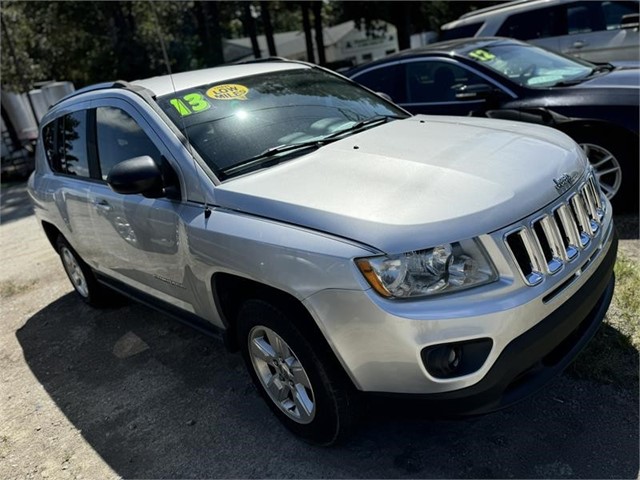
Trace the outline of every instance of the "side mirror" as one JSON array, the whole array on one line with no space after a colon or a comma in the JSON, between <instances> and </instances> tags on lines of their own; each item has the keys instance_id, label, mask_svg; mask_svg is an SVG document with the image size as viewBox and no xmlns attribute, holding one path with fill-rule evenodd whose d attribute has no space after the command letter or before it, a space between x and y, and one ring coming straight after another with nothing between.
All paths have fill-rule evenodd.
<instances>
[{"instance_id":1,"label":"side mirror","mask_svg":"<svg viewBox=\"0 0 640 480\"><path fill-rule=\"evenodd\" d=\"M473 100L486 99L491 96L494 92L494 88L487 84L473 84L471 85L463 85L456 89L455 97L459 100Z\"/></svg>"},{"instance_id":2,"label":"side mirror","mask_svg":"<svg viewBox=\"0 0 640 480\"><path fill-rule=\"evenodd\" d=\"M152 158L148 156L140 156L123 161L114 166L110 171L107 177L107 183L111 189L117 193L124 194L141 194L149 198L159 198L164 196L164 185L162 172L160 168Z\"/></svg>"},{"instance_id":3,"label":"side mirror","mask_svg":"<svg viewBox=\"0 0 640 480\"><path fill-rule=\"evenodd\" d=\"M623 29L638 29L640 22L640 14L636 13L622 15L620 27Z\"/></svg>"}]
</instances>

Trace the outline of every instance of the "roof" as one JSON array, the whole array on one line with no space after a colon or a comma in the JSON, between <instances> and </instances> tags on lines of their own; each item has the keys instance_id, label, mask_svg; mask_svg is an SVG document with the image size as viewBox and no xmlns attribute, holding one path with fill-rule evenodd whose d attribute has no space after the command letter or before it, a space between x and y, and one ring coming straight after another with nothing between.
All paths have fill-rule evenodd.
<instances>
[{"instance_id":1,"label":"roof","mask_svg":"<svg viewBox=\"0 0 640 480\"><path fill-rule=\"evenodd\" d=\"M277 61L234 65L228 65L205 69L160 76L150 78L131 82L133 85L137 85L150 90L157 96L162 96L171 93L207 84L222 82L245 76L278 71L284 71L311 67L300 63Z\"/></svg>"},{"instance_id":2,"label":"roof","mask_svg":"<svg viewBox=\"0 0 640 480\"><path fill-rule=\"evenodd\" d=\"M537 2L530 0L514 0L512 1L479 9L471 11L460 16L459 19L463 19L478 15L506 9L506 8L515 7L526 4L539 3L545 0L540 0Z\"/></svg>"}]
</instances>

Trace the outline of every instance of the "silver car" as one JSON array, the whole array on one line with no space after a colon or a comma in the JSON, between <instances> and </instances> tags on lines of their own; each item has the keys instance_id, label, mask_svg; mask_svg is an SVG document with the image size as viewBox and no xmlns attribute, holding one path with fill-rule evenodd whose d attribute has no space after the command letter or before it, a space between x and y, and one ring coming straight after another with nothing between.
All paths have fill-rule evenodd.
<instances>
[{"instance_id":1,"label":"silver car","mask_svg":"<svg viewBox=\"0 0 640 480\"><path fill-rule=\"evenodd\" d=\"M638 22L640 7L638 0L516 0L476 10L463 15L459 19L441 26L441 40L469 37L487 37L492 36L509 37L521 40L596 63L619 62L631 62L636 65L640 60L640 38L638 30Z\"/></svg>"},{"instance_id":2,"label":"silver car","mask_svg":"<svg viewBox=\"0 0 640 480\"><path fill-rule=\"evenodd\" d=\"M227 348L241 351L253 381L268 405L288 429L312 443L329 445L345 437L357 422L360 401L376 394L417 397L440 413L480 413L507 406L535 390L566 367L596 331L610 303L614 284L612 271L617 248L610 207L580 147L561 132L540 126L479 118L412 116L374 93L322 68L297 62L275 61L222 67L131 82L101 84L77 92L53 106L43 119L35 170L29 184L36 215L81 299L94 306L110 305L113 290L131 296L209 333L222 332Z\"/></svg>"}]
</instances>

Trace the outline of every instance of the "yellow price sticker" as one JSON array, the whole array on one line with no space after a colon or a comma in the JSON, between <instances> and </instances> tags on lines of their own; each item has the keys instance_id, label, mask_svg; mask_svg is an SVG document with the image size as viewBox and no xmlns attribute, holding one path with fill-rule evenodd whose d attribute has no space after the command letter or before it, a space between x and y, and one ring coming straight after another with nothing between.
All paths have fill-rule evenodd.
<instances>
[{"instance_id":1,"label":"yellow price sticker","mask_svg":"<svg viewBox=\"0 0 640 480\"><path fill-rule=\"evenodd\" d=\"M469 56L470 57L476 60L484 62L485 61L490 61L494 59L495 59L495 55L485 50L481 49L476 49L468 54Z\"/></svg>"},{"instance_id":2,"label":"yellow price sticker","mask_svg":"<svg viewBox=\"0 0 640 480\"><path fill-rule=\"evenodd\" d=\"M209 88L206 93L207 96L213 99L220 100L247 100L246 96L249 90L246 86L237 84L225 84Z\"/></svg>"}]
</instances>

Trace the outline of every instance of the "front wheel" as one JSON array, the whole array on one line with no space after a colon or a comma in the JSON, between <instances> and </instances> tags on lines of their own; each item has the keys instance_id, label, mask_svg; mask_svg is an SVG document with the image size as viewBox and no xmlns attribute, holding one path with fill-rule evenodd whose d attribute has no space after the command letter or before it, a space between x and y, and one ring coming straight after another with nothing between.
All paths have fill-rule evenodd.
<instances>
[{"instance_id":1,"label":"front wheel","mask_svg":"<svg viewBox=\"0 0 640 480\"><path fill-rule=\"evenodd\" d=\"M638 158L633 146L627 145L615 135L606 136L596 132L580 132L572 136L583 150L594 169L601 187L606 196L613 204L615 212L638 212L638 194L637 190L638 174Z\"/></svg>"},{"instance_id":2,"label":"front wheel","mask_svg":"<svg viewBox=\"0 0 640 480\"><path fill-rule=\"evenodd\" d=\"M261 395L273 412L290 431L313 444L324 445L334 444L347 436L355 423L357 410L355 390L331 353L321 339L312 340L304 337L296 323L302 320L262 300L248 300L241 308L238 318L238 328L239 344L246 364L253 381Z\"/></svg>"}]
</instances>

